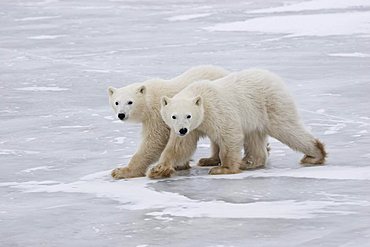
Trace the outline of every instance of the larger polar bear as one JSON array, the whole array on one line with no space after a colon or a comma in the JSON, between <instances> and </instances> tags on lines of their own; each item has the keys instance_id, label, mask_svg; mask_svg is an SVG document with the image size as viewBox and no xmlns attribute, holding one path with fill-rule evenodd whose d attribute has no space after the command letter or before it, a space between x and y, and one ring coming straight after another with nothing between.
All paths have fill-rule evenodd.
<instances>
[{"instance_id":1,"label":"larger polar bear","mask_svg":"<svg viewBox=\"0 0 370 247\"><path fill-rule=\"evenodd\" d=\"M140 83L135 83L128 86L116 89L112 87L108 87L109 100L110 104L117 115L117 117L123 121L128 121L142 123L142 140L138 149L129 162L127 166L114 169L111 174L113 178L118 179L145 176L146 171L149 166L158 160L167 143L171 131L161 118L160 111L160 101L162 96L166 96L171 97L193 82L199 80L215 80L225 76L230 73L221 67L206 65L201 66L193 67L182 74L170 80L158 79L153 79ZM188 160L178 165L179 169L188 167Z\"/></svg>"},{"instance_id":2,"label":"larger polar bear","mask_svg":"<svg viewBox=\"0 0 370 247\"><path fill-rule=\"evenodd\" d=\"M210 170L210 174L231 174L240 172L241 166L262 167L266 164L267 158L266 142L269 135L279 140L293 149L306 154L300 162L310 164L320 164L324 163L326 155L323 144L306 131L299 118L294 101L280 78L269 71L258 69L249 69L226 76L211 83L206 81L195 82L183 90L172 98L162 97L162 105L161 114L165 122L172 130L168 144L163 152L157 165L148 170L148 176L152 178L169 177L173 171L173 167L188 160L195 150L199 137L206 135L211 139L213 153L211 158L199 160L201 165L214 163L216 165L220 162L221 166L214 167ZM248 147L249 163L241 160L241 148Z\"/></svg>"}]
</instances>

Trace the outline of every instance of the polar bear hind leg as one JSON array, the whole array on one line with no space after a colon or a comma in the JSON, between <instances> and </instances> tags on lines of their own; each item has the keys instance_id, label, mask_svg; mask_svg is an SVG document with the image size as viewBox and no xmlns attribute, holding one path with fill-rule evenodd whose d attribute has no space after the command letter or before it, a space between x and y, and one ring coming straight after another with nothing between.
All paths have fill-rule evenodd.
<instances>
[{"instance_id":1,"label":"polar bear hind leg","mask_svg":"<svg viewBox=\"0 0 370 247\"><path fill-rule=\"evenodd\" d=\"M302 125L298 123L290 124L288 126L278 125L274 124L274 126L269 129L269 135L277 139L288 146L294 150L304 153L305 155L301 161L302 164L315 165L324 164L327 154L325 150L324 145L318 140L313 137Z\"/></svg>"},{"instance_id":2,"label":"polar bear hind leg","mask_svg":"<svg viewBox=\"0 0 370 247\"><path fill-rule=\"evenodd\" d=\"M215 142L211 141L211 147L212 153L210 158L203 158L198 161L198 166L217 166L219 165L221 161L219 157L220 148L219 147Z\"/></svg>"},{"instance_id":3,"label":"polar bear hind leg","mask_svg":"<svg viewBox=\"0 0 370 247\"><path fill-rule=\"evenodd\" d=\"M267 134L260 132L256 131L251 133L246 134L244 142L244 149L245 155L240 166L240 169L244 170L248 170L262 168L266 165L268 156L268 152L267 143L268 138Z\"/></svg>"},{"instance_id":4,"label":"polar bear hind leg","mask_svg":"<svg viewBox=\"0 0 370 247\"><path fill-rule=\"evenodd\" d=\"M174 169L177 171L188 170L192 167L190 165L190 161L185 162L183 165L181 165L174 166Z\"/></svg>"}]
</instances>

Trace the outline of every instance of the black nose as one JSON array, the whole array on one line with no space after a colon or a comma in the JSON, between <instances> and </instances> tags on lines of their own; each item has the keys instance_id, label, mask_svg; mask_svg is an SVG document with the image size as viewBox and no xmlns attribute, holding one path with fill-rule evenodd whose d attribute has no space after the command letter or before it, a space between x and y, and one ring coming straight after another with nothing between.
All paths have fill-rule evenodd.
<instances>
[{"instance_id":1,"label":"black nose","mask_svg":"<svg viewBox=\"0 0 370 247\"><path fill-rule=\"evenodd\" d=\"M187 128L181 128L179 131L179 132L181 135L185 135L187 132L188 131Z\"/></svg>"},{"instance_id":2,"label":"black nose","mask_svg":"<svg viewBox=\"0 0 370 247\"><path fill-rule=\"evenodd\" d=\"M125 118L125 114L123 113L119 113L118 116L119 119L122 120Z\"/></svg>"}]
</instances>

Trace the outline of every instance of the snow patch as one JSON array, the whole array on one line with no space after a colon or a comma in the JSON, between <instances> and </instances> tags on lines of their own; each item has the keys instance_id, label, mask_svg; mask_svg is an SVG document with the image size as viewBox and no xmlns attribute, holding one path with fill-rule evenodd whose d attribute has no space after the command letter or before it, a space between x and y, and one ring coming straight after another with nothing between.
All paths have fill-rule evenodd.
<instances>
[{"instance_id":1,"label":"snow patch","mask_svg":"<svg viewBox=\"0 0 370 247\"><path fill-rule=\"evenodd\" d=\"M0 149L0 155L13 155L22 156L24 154L38 154L41 152L29 150L18 150L4 149Z\"/></svg>"},{"instance_id":2,"label":"snow patch","mask_svg":"<svg viewBox=\"0 0 370 247\"><path fill-rule=\"evenodd\" d=\"M342 57L354 57L365 58L370 57L370 54L355 52L353 53L334 53L328 54L329 56Z\"/></svg>"},{"instance_id":3,"label":"snow patch","mask_svg":"<svg viewBox=\"0 0 370 247\"><path fill-rule=\"evenodd\" d=\"M21 186L25 187L30 186L30 187L38 185L50 185L57 184L60 182L49 180L45 180L47 181L36 181L18 182L6 182L0 183L0 187L14 187Z\"/></svg>"},{"instance_id":4,"label":"snow patch","mask_svg":"<svg viewBox=\"0 0 370 247\"><path fill-rule=\"evenodd\" d=\"M175 16L167 18L166 19L166 20L171 21L184 21L194 19L196 19L209 16L212 14L210 13L200 13L202 14L197 14L181 15Z\"/></svg>"},{"instance_id":5,"label":"snow patch","mask_svg":"<svg viewBox=\"0 0 370 247\"><path fill-rule=\"evenodd\" d=\"M15 19L15 21L35 21L42 20L53 19L61 17L59 16L37 16L33 17L27 17L23 18Z\"/></svg>"},{"instance_id":6,"label":"snow patch","mask_svg":"<svg viewBox=\"0 0 370 247\"><path fill-rule=\"evenodd\" d=\"M40 167L36 167L23 170L20 172L30 173L35 171L44 170L54 170L51 168L54 168L54 166L38 166Z\"/></svg>"},{"instance_id":7,"label":"snow patch","mask_svg":"<svg viewBox=\"0 0 370 247\"><path fill-rule=\"evenodd\" d=\"M365 11L361 12L337 13L301 15L273 16L250 19L245 21L221 23L212 26L204 28L209 31L237 31L258 32L267 33L286 34L291 37L298 36L318 36L341 35L349 35L365 33L370 33L370 11Z\"/></svg>"},{"instance_id":8,"label":"snow patch","mask_svg":"<svg viewBox=\"0 0 370 247\"><path fill-rule=\"evenodd\" d=\"M66 129L73 129L86 128L90 128L93 126L91 125L84 125L86 126L78 125L74 125L70 126L59 126L59 128Z\"/></svg>"},{"instance_id":9,"label":"snow patch","mask_svg":"<svg viewBox=\"0 0 370 247\"><path fill-rule=\"evenodd\" d=\"M311 95L317 97L324 96L328 96L339 97L343 96L341 94L333 93L324 93L320 94L313 94ZM321 112L316 112L319 113Z\"/></svg>"},{"instance_id":10,"label":"snow patch","mask_svg":"<svg viewBox=\"0 0 370 247\"><path fill-rule=\"evenodd\" d=\"M32 86L34 87L29 87L17 88L14 90L27 91L65 91L69 90L68 88L54 87L44 87Z\"/></svg>"},{"instance_id":11,"label":"snow patch","mask_svg":"<svg viewBox=\"0 0 370 247\"><path fill-rule=\"evenodd\" d=\"M105 73L109 73L113 71L109 70L97 69L86 69L83 71L90 72Z\"/></svg>"},{"instance_id":12,"label":"snow patch","mask_svg":"<svg viewBox=\"0 0 370 247\"><path fill-rule=\"evenodd\" d=\"M282 177L305 178L322 179L345 180L370 180L370 167L339 166L333 166L323 165L325 166L307 167L302 167L294 169L271 169L255 171L251 171L245 172L231 176L227 175L209 176L202 176L202 178L215 179L242 179L250 177L258 178L263 177Z\"/></svg>"},{"instance_id":13,"label":"snow patch","mask_svg":"<svg viewBox=\"0 0 370 247\"><path fill-rule=\"evenodd\" d=\"M19 111L13 110L1 110L0 113L16 113Z\"/></svg>"},{"instance_id":14,"label":"snow patch","mask_svg":"<svg viewBox=\"0 0 370 247\"><path fill-rule=\"evenodd\" d=\"M126 138L127 137L116 137L118 138L114 138L114 143L119 144L123 144L125 142Z\"/></svg>"},{"instance_id":15,"label":"snow patch","mask_svg":"<svg viewBox=\"0 0 370 247\"><path fill-rule=\"evenodd\" d=\"M325 113L325 109L320 109L316 110L316 112L320 114Z\"/></svg>"},{"instance_id":16,"label":"snow patch","mask_svg":"<svg viewBox=\"0 0 370 247\"><path fill-rule=\"evenodd\" d=\"M339 132L339 130L344 129L342 128L346 127L346 124L342 123L337 123L337 124L330 127L329 128L329 129L324 132L324 135L330 135L335 134Z\"/></svg>"},{"instance_id":17,"label":"snow patch","mask_svg":"<svg viewBox=\"0 0 370 247\"><path fill-rule=\"evenodd\" d=\"M185 206L173 208L168 208L158 212L147 213L148 215L159 216L166 215L186 217L200 217L223 218L233 218L237 219L244 218L264 218L277 219L281 218L290 219L294 219L313 218L317 213L324 212L328 213L326 209L329 207L338 206L343 203L328 201L308 201L298 202L291 200L285 200L281 201L274 201L246 203L226 203L222 201L199 202L191 207ZM341 211L343 212L338 211L335 213L344 214L350 214L350 212Z\"/></svg>"},{"instance_id":18,"label":"snow patch","mask_svg":"<svg viewBox=\"0 0 370 247\"><path fill-rule=\"evenodd\" d=\"M271 8L248 11L248 13L267 13L290 12L294 12L311 10L315 10L338 9L344 9L356 7L366 7L370 6L370 2L367 0L350 0L352 1L344 0L314 0L312 1L303 2L295 4L291 4L284 6Z\"/></svg>"},{"instance_id":19,"label":"snow patch","mask_svg":"<svg viewBox=\"0 0 370 247\"><path fill-rule=\"evenodd\" d=\"M56 39L61 37L65 37L67 35L41 35L37 36L32 36L28 37L28 39L39 40L45 40Z\"/></svg>"}]
</instances>

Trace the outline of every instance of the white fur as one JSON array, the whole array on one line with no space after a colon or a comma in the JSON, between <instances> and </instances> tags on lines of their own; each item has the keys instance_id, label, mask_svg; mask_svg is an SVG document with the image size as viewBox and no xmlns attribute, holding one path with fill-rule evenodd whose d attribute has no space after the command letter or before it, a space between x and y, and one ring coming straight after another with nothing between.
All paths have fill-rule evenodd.
<instances>
[{"instance_id":1,"label":"white fur","mask_svg":"<svg viewBox=\"0 0 370 247\"><path fill-rule=\"evenodd\" d=\"M326 155L323 145L305 130L300 120L293 100L281 79L269 71L258 69L249 69L226 76L211 83L207 81L201 81L191 84L171 99L166 97L162 99L161 115L167 125L172 129L169 143L161 156L158 167L169 170L169 167L188 160L194 151L199 137L206 135L212 140L212 158L202 159L200 163L213 163L217 165L220 161L222 166L211 168L210 174L236 173L240 171L240 165L251 168L263 167L267 161L267 152L266 147L268 134L294 149L306 154L302 162L313 164L323 164ZM161 170L155 167L147 175L154 178L161 174ZM179 137L182 128L188 128L187 132L183 137ZM244 146L245 156L242 161L241 151ZM192 118L187 118L190 114ZM176 115L176 119L171 118Z\"/></svg>"},{"instance_id":2,"label":"white fur","mask_svg":"<svg viewBox=\"0 0 370 247\"><path fill-rule=\"evenodd\" d=\"M133 177L144 176L149 165L157 161L166 145L170 134L170 130L163 121L160 115L160 105L161 97L166 96L171 97L193 82L199 80L207 79L208 80L214 80L222 77L228 74L229 72L217 66L204 65L191 68L179 76L169 80L159 79L153 79L140 83L135 83L128 86L116 89L112 87L108 87L109 101L111 106L116 114L125 114L123 121L128 121L138 123L142 123L142 141L139 148L130 161L127 167L123 167L113 170L112 175L116 179ZM179 167L186 165L188 160L179 165ZM128 104L131 100L132 104Z\"/></svg>"}]
</instances>

